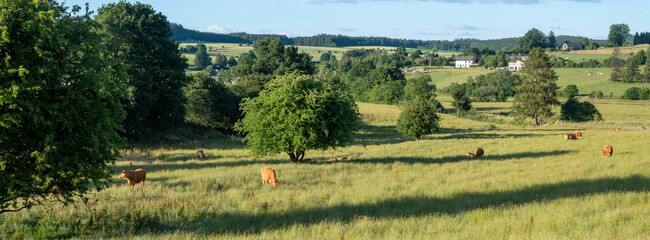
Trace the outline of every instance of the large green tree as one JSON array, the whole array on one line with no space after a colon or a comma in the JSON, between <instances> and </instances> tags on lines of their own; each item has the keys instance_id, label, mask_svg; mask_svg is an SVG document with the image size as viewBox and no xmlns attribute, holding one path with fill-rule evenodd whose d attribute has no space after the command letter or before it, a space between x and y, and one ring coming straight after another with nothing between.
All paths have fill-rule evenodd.
<instances>
[{"instance_id":1,"label":"large green tree","mask_svg":"<svg viewBox=\"0 0 650 240\"><path fill-rule=\"evenodd\" d=\"M199 70L202 70L211 65L211 59L207 52L207 47L203 44L199 43L198 45L197 43L197 51L195 54L194 63L194 67Z\"/></svg>"},{"instance_id":2,"label":"large green tree","mask_svg":"<svg viewBox=\"0 0 650 240\"><path fill-rule=\"evenodd\" d=\"M245 116L238 125L239 131L246 133L247 145L257 157L287 152L292 162L301 161L307 150L325 150L331 148L343 146L352 139L352 132L356 130L360 117L355 103L344 84L335 78L331 79L319 80L309 75L300 75L295 73L278 77L268 83L265 90L261 91L258 97L251 99L245 99L241 106Z\"/></svg>"},{"instance_id":3,"label":"large green tree","mask_svg":"<svg viewBox=\"0 0 650 240\"><path fill-rule=\"evenodd\" d=\"M139 3L118 2L105 5L99 9L96 19L101 25L102 31L105 35L103 43L111 50L110 55L118 61L127 65L129 98L124 100L127 112L127 118L123 123L127 136L133 139L137 139L157 131L163 131L183 124L185 116L184 104L186 100L181 89L187 82L185 75L186 61L178 51L178 44L170 39L172 34L169 23L164 15L154 10L150 5Z\"/></svg>"},{"instance_id":4,"label":"large green tree","mask_svg":"<svg viewBox=\"0 0 650 240\"><path fill-rule=\"evenodd\" d=\"M187 86L183 88L185 94L188 100L186 104L187 113L186 116L186 121L191 124L205 127L216 128L231 128L237 119L238 113L238 102L234 94L222 83L218 82L213 78L204 73L192 74L190 81Z\"/></svg>"},{"instance_id":5,"label":"large green tree","mask_svg":"<svg viewBox=\"0 0 650 240\"><path fill-rule=\"evenodd\" d=\"M533 117L533 126L539 126L539 117L544 117L552 115L552 107L558 105L557 92L558 88L556 83L559 78L554 71L550 57L540 48L535 48L530 53L521 72L522 75L518 86L514 87L516 93L513 104L513 112L520 117Z\"/></svg>"},{"instance_id":6,"label":"large green tree","mask_svg":"<svg viewBox=\"0 0 650 240\"><path fill-rule=\"evenodd\" d=\"M550 31L548 37L547 36L548 47L552 49L555 49L557 46L557 42L556 37L553 31Z\"/></svg>"},{"instance_id":7,"label":"large green tree","mask_svg":"<svg viewBox=\"0 0 650 240\"><path fill-rule=\"evenodd\" d=\"M459 116L464 112L471 110L472 106L471 105L471 101L469 97L466 92L466 89L467 83L460 84L454 83L452 83L449 87L449 91L452 97L452 105L456 110L457 116Z\"/></svg>"},{"instance_id":8,"label":"large green tree","mask_svg":"<svg viewBox=\"0 0 650 240\"><path fill-rule=\"evenodd\" d=\"M610 26L610 30L609 32L607 41L607 45L612 46L622 46L626 39L629 34L630 29L628 25L626 24L613 24Z\"/></svg>"},{"instance_id":9,"label":"large green tree","mask_svg":"<svg viewBox=\"0 0 650 240\"><path fill-rule=\"evenodd\" d=\"M533 28L527 32L524 36L518 39L518 42L521 48L526 51L530 51L532 49L536 47L538 47L542 48L547 46L546 42L546 38L543 32L535 28Z\"/></svg>"},{"instance_id":10,"label":"large green tree","mask_svg":"<svg viewBox=\"0 0 650 240\"><path fill-rule=\"evenodd\" d=\"M428 100L418 97L411 101L408 101L402 110L398 119L397 126L398 131L404 135L413 137L417 140L421 140L422 135L429 134L440 131L439 121L440 119L436 112L436 107L431 104Z\"/></svg>"},{"instance_id":11,"label":"large green tree","mask_svg":"<svg viewBox=\"0 0 650 240\"><path fill-rule=\"evenodd\" d=\"M625 73L624 72L624 60L620 57L621 55L621 51L619 47L614 47L612 51L612 54L609 60L610 60L610 66L612 69L612 71L610 75L610 80L613 81L622 81L624 77Z\"/></svg>"},{"instance_id":12,"label":"large green tree","mask_svg":"<svg viewBox=\"0 0 650 240\"><path fill-rule=\"evenodd\" d=\"M72 202L74 196L82 196L91 189L102 189L111 177L110 164L119 156L118 147L123 141L118 132L125 115L120 99L125 91L123 68L110 59L106 48L101 43L101 36L92 30L97 26L88 13L80 15L78 7L69 9L53 1L41 0L0 0L0 100L0 179L0 213L22 210L41 203L57 186L59 194L56 199L66 202Z\"/></svg>"}]
</instances>

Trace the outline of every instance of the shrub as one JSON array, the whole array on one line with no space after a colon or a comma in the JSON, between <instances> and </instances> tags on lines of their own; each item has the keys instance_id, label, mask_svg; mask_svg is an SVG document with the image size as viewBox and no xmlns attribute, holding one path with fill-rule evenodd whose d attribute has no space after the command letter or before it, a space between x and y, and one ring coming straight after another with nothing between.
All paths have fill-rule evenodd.
<instances>
[{"instance_id":1,"label":"shrub","mask_svg":"<svg viewBox=\"0 0 650 240\"><path fill-rule=\"evenodd\" d=\"M637 100L641 99L639 98L640 92L640 88L636 87L632 87L627 89L626 90L623 96L624 99Z\"/></svg>"},{"instance_id":2,"label":"shrub","mask_svg":"<svg viewBox=\"0 0 650 240\"><path fill-rule=\"evenodd\" d=\"M561 107L561 114L560 119L565 120L578 122L587 121L593 121L602 120L602 116L593 104L589 102L581 102L574 98L569 98Z\"/></svg>"},{"instance_id":3,"label":"shrub","mask_svg":"<svg viewBox=\"0 0 650 240\"><path fill-rule=\"evenodd\" d=\"M414 137L417 141L421 139L422 135L429 134L440 131L439 122L440 118L436 113L436 108L431 103L424 99L420 98L414 100L406 103L398 119L397 127L399 132L406 136Z\"/></svg>"},{"instance_id":4,"label":"shrub","mask_svg":"<svg viewBox=\"0 0 650 240\"><path fill-rule=\"evenodd\" d=\"M568 84L570 85L565 86L565 88L561 91L559 95L563 97L570 98L572 98L578 95L579 92L577 86L572 84Z\"/></svg>"}]
</instances>

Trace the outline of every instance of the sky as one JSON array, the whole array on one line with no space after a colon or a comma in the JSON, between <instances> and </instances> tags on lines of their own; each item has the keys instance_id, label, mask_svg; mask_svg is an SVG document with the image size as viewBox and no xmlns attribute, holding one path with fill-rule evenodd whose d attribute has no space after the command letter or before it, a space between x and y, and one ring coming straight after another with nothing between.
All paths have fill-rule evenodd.
<instances>
[{"instance_id":1,"label":"sky","mask_svg":"<svg viewBox=\"0 0 650 240\"><path fill-rule=\"evenodd\" d=\"M523 36L530 28L536 28L547 34L552 31L557 35L584 36L595 39L606 39L611 24L624 23L628 24L632 33L650 31L647 18L650 7L650 1L646 0L449 0L249 0L140 0L166 16L170 22L178 23L189 29L220 33L241 32L271 34L284 34L290 37L303 36L311 36L323 33L353 36L378 36L396 38L431 40L451 40L461 38L492 39ZM83 5L89 1L91 10L95 10L103 5L118 0L66 0L66 5Z\"/></svg>"}]
</instances>

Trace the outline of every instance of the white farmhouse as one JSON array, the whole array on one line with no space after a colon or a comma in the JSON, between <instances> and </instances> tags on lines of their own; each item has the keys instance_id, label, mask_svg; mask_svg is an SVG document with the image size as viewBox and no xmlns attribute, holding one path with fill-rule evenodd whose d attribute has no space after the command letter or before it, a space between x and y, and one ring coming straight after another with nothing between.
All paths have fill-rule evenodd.
<instances>
[{"instance_id":1,"label":"white farmhouse","mask_svg":"<svg viewBox=\"0 0 650 240\"><path fill-rule=\"evenodd\" d=\"M476 61L475 57L471 56L458 56L456 59L456 63L455 67L458 68L469 68L472 64L476 62Z\"/></svg>"},{"instance_id":2,"label":"white farmhouse","mask_svg":"<svg viewBox=\"0 0 650 240\"><path fill-rule=\"evenodd\" d=\"M524 62L520 60L513 60L509 62L508 70L509 69L511 71L519 71L523 68L524 64Z\"/></svg>"}]
</instances>

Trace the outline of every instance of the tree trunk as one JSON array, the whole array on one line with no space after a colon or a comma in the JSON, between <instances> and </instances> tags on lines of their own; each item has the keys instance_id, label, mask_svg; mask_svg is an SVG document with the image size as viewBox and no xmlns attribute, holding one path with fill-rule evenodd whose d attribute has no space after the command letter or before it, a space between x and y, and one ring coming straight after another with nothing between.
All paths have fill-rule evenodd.
<instances>
[{"instance_id":1,"label":"tree trunk","mask_svg":"<svg viewBox=\"0 0 650 240\"><path fill-rule=\"evenodd\" d=\"M538 119L537 113L535 113L534 116L534 127L538 127L539 124Z\"/></svg>"}]
</instances>

